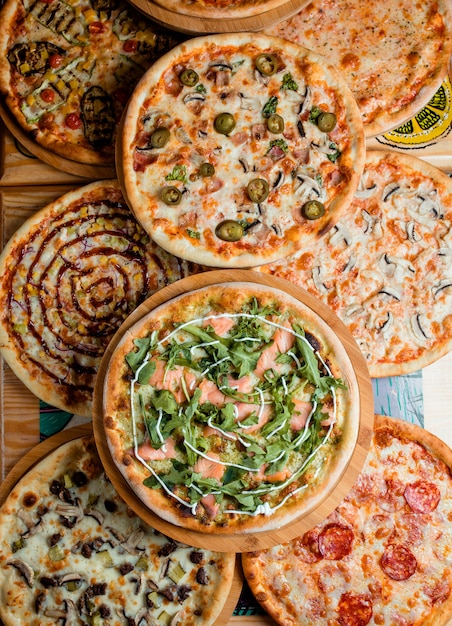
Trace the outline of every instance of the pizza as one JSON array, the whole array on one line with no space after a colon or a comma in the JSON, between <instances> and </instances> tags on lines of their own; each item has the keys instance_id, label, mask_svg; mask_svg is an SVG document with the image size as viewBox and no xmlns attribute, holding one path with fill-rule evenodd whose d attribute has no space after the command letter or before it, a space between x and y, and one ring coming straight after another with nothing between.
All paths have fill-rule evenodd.
<instances>
[{"instance_id":1,"label":"pizza","mask_svg":"<svg viewBox=\"0 0 452 626\"><path fill-rule=\"evenodd\" d=\"M117 180L95 182L67 193L30 217L8 242L0 257L0 350L7 363L32 392L47 403L73 413L91 417L93 387L99 364L109 340L130 312L156 290L200 268L177 259L156 246L136 221L125 203Z\"/></svg>"},{"instance_id":2,"label":"pizza","mask_svg":"<svg viewBox=\"0 0 452 626\"><path fill-rule=\"evenodd\" d=\"M279 39L256 34L240 33L201 37L189 40L162 57L145 73L129 103L121 136L118 174L132 210L145 229L159 245L179 257L214 267L249 267L280 258L302 247L307 240L322 236L334 225L356 188L364 161L364 145L361 119L355 102L341 77L327 63L312 52Z\"/></svg>"},{"instance_id":3,"label":"pizza","mask_svg":"<svg viewBox=\"0 0 452 626\"><path fill-rule=\"evenodd\" d=\"M448 0L428 0L414 6L411 0L391 0L387 2L362 2L358 0L313 0L295 16L264 30L267 34L284 37L289 41L301 44L325 56L341 73L354 94L363 119L365 133L368 137L384 133L402 124L421 110L435 94L447 74L452 47L452 13Z\"/></svg>"},{"instance_id":4,"label":"pizza","mask_svg":"<svg viewBox=\"0 0 452 626\"><path fill-rule=\"evenodd\" d=\"M301 536L285 544L261 551L242 555L245 576L256 598L277 622L286 626L313 624L320 626L354 626L379 625L444 626L452 617L452 557L450 547L452 539L452 452L443 442L417 425L399 419L377 416L372 444L362 472L350 492L330 516Z\"/></svg>"},{"instance_id":5,"label":"pizza","mask_svg":"<svg viewBox=\"0 0 452 626\"><path fill-rule=\"evenodd\" d=\"M288 4L287 0L235 0L231 1L225 0L154 0L155 4L159 5L168 10L178 14L207 19L219 19L223 20L234 19L241 19L255 16L257 17L268 11L283 10ZM304 4L308 1L304 0Z\"/></svg>"},{"instance_id":6,"label":"pizza","mask_svg":"<svg viewBox=\"0 0 452 626\"><path fill-rule=\"evenodd\" d=\"M147 313L127 331L113 349L102 384L103 404L99 416L108 448L118 472L148 509L170 524L212 535L270 531L307 514L326 499L346 470L356 443L361 410L354 372L348 356L337 335L311 308L276 288L244 282L211 284L175 297Z\"/></svg>"},{"instance_id":7,"label":"pizza","mask_svg":"<svg viewBox=\"0 0 452 626\"><path fill-rule=\"evenodd\" d=\"M286 279L306 289L328 305L346 325L363 351L372 378L405 374L421 369L447 353L452 347L452 244L450 224L452 216L452 183L450 177L433 166L413 156L384 151L368 151L362 179L353 199L342 218L324 238L289 260L259 268L263 272Z\"/></svg>"},{"instance_id":8,"label":"pizza","mask_svg":"<svg viewBox=\"0 0 452 626\"><path fill-rule=\"evenodd\" d=\"M161 534L138 518L119 496L108 479L100 462L92 435L87 435L62 444L27 472L11 491L0 509L0 616L4 626L42 626L60 624L106 624L116 626L127 624L167 624L189 626L214 625L223 608L233 582L236 555L193 548Z\"/></svg>"},{"instance_id":9,"label":"pizza","mask_svg":"<svg viewBox=\"0 0 452 626\"><path fill-rule=\"evenodd\" d=\"M41 147L76 162L97 165L114 164L114 150L118 124L127 101L137 82L153 61L177 43L180 39L160 29L120 0L8 0L0 12L2 27L0 34L0 91L16 124Z\"/></svg>"}]
</instances>

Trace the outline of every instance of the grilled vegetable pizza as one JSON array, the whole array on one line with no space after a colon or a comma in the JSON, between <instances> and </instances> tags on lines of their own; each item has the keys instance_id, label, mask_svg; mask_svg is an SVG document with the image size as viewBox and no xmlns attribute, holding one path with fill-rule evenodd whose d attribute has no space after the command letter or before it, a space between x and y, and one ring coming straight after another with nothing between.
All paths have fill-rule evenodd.
<instances>
[{"instance_id":1,"label":"grilled vegetable pizza","mask_svg":"<svg viewBox=\"0 0 452 626\"><path fill-rule=\"evenodd\" d=\"M96 182L68 193L42 209L26 221L6 245L0 258L0 348L2 356L21 380L41 399L54 406L90 417L93 388L98 366L107 344L124 319L147 297L159 288L199 269L173 257L156 246L137 222L126 205L117 181L111 180Z\"/></svg>"},{"instance_id":2,"label":"grilled vegetable pizza","mask_svg":"<svg viewBox=\"0 0 452 626\"><path fill-rule=\"evenodd\" d=\"M4 626L42 626L60 624L90 624L116 626L127 624L167 624L189 626L215 625L231 588L235 564L235 555L191 548L159 533L139 519L121 499L104 473L92 436L85 436L61 445L26 473L13 489L0 509L0 615Z\"/></svg>"},{"instance_id":3,"label":"grilled vegetable pizza","mask_svg":"<svg viewBox=\"0 0 452 626\"><path fill-rule=\"evenodd\" d=\"M271 264L261 270L286 279L306 289L329 305L348 327L364 354L372 377L396 375L412 372L422 368L446 354L452 348L452 184L449 176L428 163L414 157L393 152L369 151L367 155L364 173L352 202L339 222L316 246L307 246L301 253L284 263Z\"/></svg>"},{"instance_id":4,"label":"grilled vegetable pizza","mask_svg":"<svg viewBox=\"0 0 452 626\"><path fill-rule=\"evenodd\" d=\"M401 0L385 2L362 2L358 0L313 0L296 15L269 28L265 32L305 46L325 56L341 72L355 97L363 119L366 136L380 135L404 123L421 110L434 95L447 75L452 47L452 14L449 0L428 0L414 6L412 0Z\"/></svg>"},{"instance_id":5,"label":"grilled vegetable pizza","mask_svg":"<svg viewBox=\"0 0 452 626\"><path fill-rule=\"evenodd\" d=\"M362 471L353 488L332 514L321 523L287 544L261 551L242 555L245 577L257 599L279 624L286 626L299 626L307 624L349 626L383 625L444 626L452 618L452 557L450 548L452 540L452 507L451 450L437 438L414 424L400 420L377 416L371 448Z\"/></svg>"},{"instance_id":6,"label":"grilled vegetable pizza","mask_svg":"<svg viewBox=\"0 0 452 626\"><path fill-rule=\"evenodd\" d=\"M119 172L129 203L137 218L158 244L177 256L211 266L246 267L281 258L298 249L308 240L322 236L334 225L356 188L363 165L364 151L362 124L356 104L342 78L321 58L307 50L279 39L248 33L194 38L175 48L153 65L140 82L129 103L122 136Z\"/></svg>"},{"instance_id":7,"label":"grilled vegetable pizza","mask_svg":"<svg viewBox=\"0 0 452 626\"><path fill-rule=\"evenodd\" d=\"M112 353L103 382L103 420L105 437L114 463L143 503L154 513L174 525L208 533L226 534L273 530L311 511L326 498L346 469L356 442L360 406L354 374L345 351L337 336L312 310L281 290L245 282L216 284L179 295L151 311L125 332Z\"/></svg>"},{"instance_id":8,"label":"grilled vegetable pizza","mask_svg":"<svg viewBox=\"0 0 452 626\"><path fill-rule=\"evenodd\" d=\"M152 23L119 0L8 0L0 13L2 28L0 34L0 91L17 124L42 147L76 162L101 165L114 163L114 149L117 125L129 96L141 76L157 57L177 43L176 37L159 30Z\"/></svg>"}]
</instances>

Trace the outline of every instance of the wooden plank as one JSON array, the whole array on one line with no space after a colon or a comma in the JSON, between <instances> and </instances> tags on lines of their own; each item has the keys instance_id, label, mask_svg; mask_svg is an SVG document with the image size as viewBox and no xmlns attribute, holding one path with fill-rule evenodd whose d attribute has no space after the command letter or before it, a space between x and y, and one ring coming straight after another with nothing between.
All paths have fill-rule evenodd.
<instances>
[{"instance_id":1,"label":"wooden plank","mask_svg":"<svg viewBox=\"0 0 452 626\"><path fill-rule=\"evenodd\" d=\"M87 179L76 176L59 170L39 160L34 156L22 145L18 142L0 120L0 186L28 185L42 184L47 185L72 183L76 185L86 184Z\"/></svg>"}]
</instances>

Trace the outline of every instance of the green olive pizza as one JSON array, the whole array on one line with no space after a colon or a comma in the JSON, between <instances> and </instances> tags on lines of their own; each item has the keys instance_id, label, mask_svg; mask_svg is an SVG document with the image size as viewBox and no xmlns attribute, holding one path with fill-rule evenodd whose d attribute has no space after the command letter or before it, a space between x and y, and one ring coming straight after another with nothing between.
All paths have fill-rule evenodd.
<instances>
[{"instance_id":1,"label":"green olive pizza","mask_svg":"<svg viewBox=\"0 0 452 626\"><path fill-rule=\"evenodd\" d=\"M330 230L351 198L357 186L364 162L364 137L361 117L351 93L340 75L321 57L303 48L280 39L257 34L237 33L196 38L183 43L159 59L145 74L135 90L127 108L117 161L118 175L129 203L138 220L158 244L177 256L213 267L250 267L284 257Z\"/></svg>"}]
</instances>

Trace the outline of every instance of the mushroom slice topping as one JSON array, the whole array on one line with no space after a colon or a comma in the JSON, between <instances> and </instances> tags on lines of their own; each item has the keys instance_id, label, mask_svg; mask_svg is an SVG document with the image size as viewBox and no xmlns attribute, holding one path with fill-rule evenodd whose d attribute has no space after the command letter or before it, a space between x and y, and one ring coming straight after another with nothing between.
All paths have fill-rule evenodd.
<instances>
[{"instance_id":1,"label":"mushroom slice topping","mask_svg":"<svg viewBox=\"0 0 452 626\"><path fill-rule=\"evenodd\" d=\"M33 536L40 530L42 523L42 517L36 522L32 519L31 514L25 509L21 508L17 513L17 515L25 525L27 529L21 536L24 538L28 538Z\"/></svg>"},{"instance_id":2,"label":"mushroom slice topping","mask_svg":"<svg viewBox=\"0 0 452 626\"><path fill-rule=\"evenodd\" d=\"M417 313L412 315L410 319L410 323L411 329L415 337L419 342L423 343L430 338L429 337L426 331L424 322L422 314Z\"/></svg>"},{"instance_id":3,"label":"mushroom slice topping","mask_svg":"<svg viewBox=\"0 0 452 626\"><path fill-rule=\"evenodd\" d=\"M374 184L369 187L363 187L359 186L357 190L355 192L355 198L360 199L367 199L372 196L375 192L377 188L377 184Z\"/></svg>"},{"instance_id":4,"label":"mushroom slice topping","mask_svg":"<svg viewBox=\"0 0 452 626\"><path fill-rule=\"evenodd\" d=\"M22 575L25 579L30 589L33 585L34 581L34 572L32 568L28 564L22 560L17 558L8 560L6 564L15 567Z\"/></svg>"},{"instance_id":5,"label":"mushroom slice topping","mask_svg":"<svg viewBox=\"0 0 452 626\"><path fill-rule=\"evenodd\" d=\"M332 230L332 233L329 240L330 244L334 246L338 245L343 242L344 242L346 246L350 246L353 240L350 232L346 226L342 223L338 222Z\"/></svg>"},{"instance_id":6,"label":"mushroom slice topping","mask_svg":"<svg viewBox=\"0 0 452 626\"><path fill-rule=\"evenodd\" d=\"M81 501L77 499L75 504L63 503L65 504L58 504L55 509L56 513L65 517L71 517L76 518L75 521L77 523L81 521L84 516L84 512Z\"/></svg>"},{"instance_id":7,"label":"mushroom slice topping","mask_svg":"<svg viewBox=\"0 0 452 626\"><path fill-rule=\"evenodd\" d=\"M390 197L397 191L400 189L399 183L393 182L385 186L382 194L383 202L387 202Z\"/></svg>"},{"instance_id":8,"label":"mushroom slice topping","mask_svg":"<svg viewBox=\"0 0 452 626\"><path fill-rule=\"evenodd\" d=\"M434 297L436 298L441 292L450 287L452 287L452 278L441 279L437 284L432 287Z\"/></svg>"}]
</instances>

